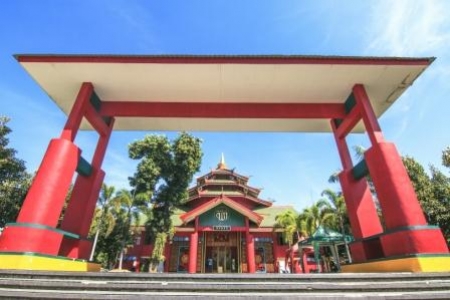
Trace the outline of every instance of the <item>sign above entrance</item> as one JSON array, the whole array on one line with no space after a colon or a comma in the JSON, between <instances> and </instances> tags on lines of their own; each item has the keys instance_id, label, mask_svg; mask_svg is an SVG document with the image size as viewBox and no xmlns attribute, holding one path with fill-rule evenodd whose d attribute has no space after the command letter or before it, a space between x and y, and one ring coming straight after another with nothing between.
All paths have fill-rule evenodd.
<instances>
[{"instance_id":1,"label":"sign above entrance","mask_svg":"<svg viewBox=\"0 0 450 300\"><path fill-rule=\"evenodd\" d=\"M217 225L219 226L213 226L213 230L216 231L231 231L231 226L225 225L221 225L223 226Z\"/></svg>"}]
</instances>

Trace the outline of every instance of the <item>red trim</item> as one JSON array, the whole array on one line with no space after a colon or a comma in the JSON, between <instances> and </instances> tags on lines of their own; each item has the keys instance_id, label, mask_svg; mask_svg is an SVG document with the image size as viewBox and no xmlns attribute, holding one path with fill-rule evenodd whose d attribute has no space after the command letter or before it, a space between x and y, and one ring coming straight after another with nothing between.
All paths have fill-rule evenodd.
<instances>
[{"instance_id":1,"label":"red trim","mask_svg":"<svg viewBox=\"0 0 450 300\"><path fill-rule=\"evenodd\" d=\"M255 203L263 205L267 207L268 207L272 206L272 202L266 201L258 198L252 197L248 195L240 194L242 195L229 195L230 197L239 198L243 198L247 200L249 200ZM217 196L217 194L208 194L208 192L206 191L201 193L200 194L189 197L187 201L185 202L190 202L195 200L198 199L212 197Z\"/></svg>"},{"instance_id":2,"label":"red trim","mask_svg":"<svg viewBox=\"0 0 450 300\"><path fill-rule=\"evenodd\" d=\"M244 182L247 183L249 179L249 177L247 176L241 175L229 169L213 169L208 173L202 176L197 178L197 181L202 179L207 176L211 176L214 174L229 174L242 179L246 181Z\"/></svg>"},{"instance_id":3,"label":"red trim","mask_svg":"<svg viewBox=\"0 0 450 300\"><path fill-rule=\"evenodd\" d=\"M149 102L103 101L100 114L105 116L126 117L162 117L185 118L264 118L268 119L327 118L345 118L345 113L344 105L336 103L323 103L319 104L305 103L243 103L185 102Z\"/></svg>"},{"instance_id":4,"label":"red trim","mask_svg":"<svg viewBox=\"0 0 450 300\"><path fill-rule=\"evenodd\" d=\"M361 65L429 65L434 61L434 57L409 58L391 57L363 57L341 56L284 56L278 55L272 56L268 55L228 56L223 55L213 56L180 56L175 55L171 56L159 55L152 56L110 55L53 55L19 54L14 57L20 62L55 63L147 63L170 64L318 64Z\"/></svg>"},{"instance_id":5,"label":"red trim","mask_svg":"<svg viewBox=\"0 0 450 300\"><path fill-rule=\"evenodd\" d=\"M196 190L200 187L211 186L220 186L224 185L229 186L236 186L246 188L258 194L260 193L262 189L253 187L246 184L239 183L234 181L226 182L218 182L214 179L205 179L204 183L200 185L201 184L199 184L194 187L189 189L188 191Z\"/></svg>"}]
</instances>

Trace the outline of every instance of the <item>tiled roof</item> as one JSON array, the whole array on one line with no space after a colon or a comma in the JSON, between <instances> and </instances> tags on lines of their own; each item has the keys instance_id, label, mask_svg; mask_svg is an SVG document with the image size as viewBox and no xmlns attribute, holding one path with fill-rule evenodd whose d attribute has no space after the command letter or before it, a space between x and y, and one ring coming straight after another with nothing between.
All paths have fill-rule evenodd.
<instances>
[{"instance_id":1,"label":"tiled roof","mask_svg":"<svg viewBox=\"0 0 450 300\"><path fill-rule=\"evenodd\" d=\"M291 206L270 206L272 207L267 207L253 210L255 213L259 214L264 217L263 221L261 222L260 227L274 227L276 224L276 219L275 221L276 216L286 211L286 210L290 210L295 211L295 209Z\"/></svg>"},{"instance_id":2,"label":"tiled roof","mask_svg":"<svg viewBox=\"0 0 450 300\"><path fill-rule=\"evenodd\" d=\"M174 211L173 215L171 216L172 222L174 226L181 226L182 224L180 219L179 216L187 212L188 210L189 209L181 208L175 208ZM140 226L144 226L147 221L147 219L146 215L142 214L140 214L139 219L139 223L135 225Z\"/></svg>"}]
</instances>

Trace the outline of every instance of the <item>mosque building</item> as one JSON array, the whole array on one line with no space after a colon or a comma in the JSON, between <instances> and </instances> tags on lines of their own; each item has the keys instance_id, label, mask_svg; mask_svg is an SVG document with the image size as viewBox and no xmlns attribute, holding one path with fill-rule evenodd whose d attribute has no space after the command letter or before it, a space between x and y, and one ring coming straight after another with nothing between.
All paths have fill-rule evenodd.
<instances>
[{"instance_id":1,"label":"mosque building","mask_svg":"<svg viewBox=\"0 0 450 300\"><path fill-rule=\"evenodd\" d=\"M166 242L164 253L165 259L164 272L213 273L253 273L258 272L271 273L279 271L280 266L284 266L286 251L288 247L282 236L282 229L276 226L276 216L288 210L293 210L292 206L274 206L271 201L264 200L259 197L261 189L248 185L249 177L239 174L232 169L227 168L223 155L216 168L196 179L196 184L188 190L188 198L182 207L178 207L172 217L175 233L172 239ZM145 231L135 239L135 243L132 248L128 249L125 259L129 261L136 260L142 264L151 254L152 245L145 245Z\"/></svg>"}]
</instances>

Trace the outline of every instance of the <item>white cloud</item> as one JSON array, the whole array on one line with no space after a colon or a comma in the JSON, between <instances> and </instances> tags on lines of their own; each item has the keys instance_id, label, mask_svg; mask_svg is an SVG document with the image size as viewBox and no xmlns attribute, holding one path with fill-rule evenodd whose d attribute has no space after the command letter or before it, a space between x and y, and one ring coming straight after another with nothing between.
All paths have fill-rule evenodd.
<instances>
[{"instance_id":1,"label":"white cloud","mask_svg":"<svg viewBox=\"0 0 450 300\"><path fill-rule=\"evenodd\" d=\"M450 74L448 70L450 62L448 48L450 41L450 2L437 0L417 1L397 0L395 1L377 1L372 4L370 18L366 31L366 46L365 51L366 55L411 56L434 56L439 57L415 83L413 87L404 94L400 100L390 110L382 120L389 123L394 138L400 138L417 120L422 121L432 109L439 105L439 91L445 90ZM415 90L411 94L410 90Z\"/></svg>"},{"instance_id":2,"label":"white cloud","mask_svg":"<svg viewBox=\"0 0 450 300\"><path fill-rule=\"evenodd\" d=\"M450 37L449 14L450 16L450 2L435 0L419 1L398 0L394 1L389 1L375 2L371 9L371 26L369 26L367 35L369 42L367 49L367 53L371 53L399 56L428 55L435 55L436 52L447 47Z\"/></svg>"},{"instance_id":3,"label":"white cloud","mask_svg":"<svg viewBox=\"0 0 450 300\"><path fill-rule=\"evenodd\" d=\"M129 36L140 37L135 44L143 51L148 51L149 49L161 51L160 43L153 29L158 27L154 20L154 19L150 12L150 6L141 5L135 2L127 1L120 2L106 1L105 5L120 21L119 25L123 25L124 29L129 30Z\"/></svg>"},{"instance_id":4,"label":"white cloud","mask_svg":"<svg viewBox=\"0 0 450 300\"><path fill-rule=\"evenodd\" d=\"M107 154L106 152L105 160L103 164L103 168L106 174L105 183L111 186L115 186L117 191L123 188L128 189L130 188L128 178L130 176L134 173L136 169L137 161L130 160L125 153L121 153L113 149L108 149Z\"/></svg>"}]
</instances>

